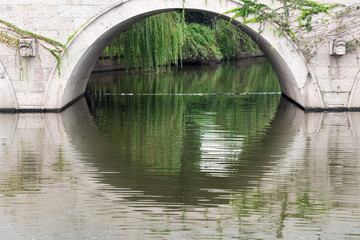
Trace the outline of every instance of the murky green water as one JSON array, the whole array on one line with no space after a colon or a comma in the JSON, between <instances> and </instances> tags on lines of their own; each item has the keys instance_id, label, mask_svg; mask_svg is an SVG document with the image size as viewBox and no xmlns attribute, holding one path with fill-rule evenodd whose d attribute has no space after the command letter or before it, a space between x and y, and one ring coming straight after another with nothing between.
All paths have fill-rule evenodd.
<instances>
[{"instance_id":1,"label":"murky green water","mask_svg":"<svg viewBox=\"0 0 360 240\"><path fill-rule=\"evenodd\" d=\"M181 72L173 71L159 75L134 73L119 76L119 72L94 74L89 85L91 94L60 114L0 114L0 239L360 239L360 156L359 145L360 113L305 113L276 94L243 95L247 92L277 92L278 88L273 82L275 76L265 59L258 59L224 66L187 67ZM210 93L238 93L231 95L214 95Z\"/></svg>"}]
</instances>

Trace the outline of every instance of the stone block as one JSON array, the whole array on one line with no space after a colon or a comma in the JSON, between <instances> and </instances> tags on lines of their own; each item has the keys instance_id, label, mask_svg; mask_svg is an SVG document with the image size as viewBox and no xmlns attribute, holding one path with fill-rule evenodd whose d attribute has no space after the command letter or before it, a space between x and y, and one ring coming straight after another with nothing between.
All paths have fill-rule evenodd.
<instances>
[{"instance_id":1,"label":"stone block","mask_svg":"<svg viewBox=\"0 0 360 240\"><path fill-rule=\"evenodd\" d=\"M35 43L35 39L20 39L19 44L19 55L22 57L32 57L36 56L36 50Z\"/></svg>"},{"instance_id":2,"label":"stone block","mask_svg":"<svg viewBox=\"0 0 360 240\"><path fill-rule=\"evenodd\" d=\"M330 57L329 53L319 53L319 52L313 57L310 62L313 67L315 68L317 67L320 62L321 64L321 66L330 66L331 64L331 55ZM328 49L327 50L328 52Z\"/></svg>"},{"instance_id":3,"label":"stone block","mask_svg":"<svg viewBox=\"0 0 360 240\"><path fill-rule=\"evenodd\" d=\"M27 92L29 91L24 92L16 91L15 94L18 101L19 107L20 108L28 109L29 108L41 108L42 101L43 97L43 92Z\"/></svg>"},{"instance_id":4,"label":"stone block","mask_svg":"<svg viewBox=\"0 0 360 240\"><path fill-rule=\"evenodd\" d=\"M348 104L350 93L346 92L322 92L322 96L324 101L324 104L326 108L340 108L347 107L348 105Z\"/></svg>"},{"instance_id":5,"label":"stone block","mask_svg":"<svg viewBox=\"0 0 360 240\"><path fill-rule=\"evenodd\" d=\"M46 83L49 78L51 73L53 69L49 68L35 68L35 72L34 81L37 82L42 82Z\"/></svg>"},{"instance_id":6,"label":"stone block","mask_svg":"<svg viewBox=\"0 0 360 240\"><path fill-rule=\"evenodd\" d=\"M62 31L45 29L39 29L35 31L38 33L38 34L48 38L53 39L63 44L65 44L68 38L74 32L70 29L63 29Z\"/></svg>"},{"instance_id":7,"label":"stone block","mask_svg":"<svg viewBox=\"0 0 360 240\"><path fill-rule=\"evenodd\" d=\"M44 91L46 86L46 81L35 81L32 79L26 80L28 79L25 79L21 81L12 81L12 85L15 91L22 92L31 92Z\"/></svg>"},{"instance_id":8,"label":"stone block","mask_svg":"<svg viewBox=\"0 0 360 240\"><path fill-rule=\"evenodd\" d=\"M72 19L77 18L85 18L89 19L91 17L95 15L100 11L99 6L92 6L86 5L88 6L78 5L61 5L57 7L57 15L62 18Z\"/></svg>"},{"instance_id":9,"label":"stone block","mask_svg":"<svg viewBox=\"0 0 360 240\"><path fill-rule=\"evenodd\" d=\"M330 55L337 56L342 56L346 54L346 43L345 39L339 38L331 38L330 41L330 45L329 49L330 51Z\"/></svg>"},{"instance_id":10,"label":"stone block","mask_svg":"<svg viewBox=\"0 0 360 240\"><path fill-rule=\"evenodd\" d=\"M347 53L346 55L339 57L338 58L338 63L337 61L338 66L342 68L343 67L359 67L359 71L360 69L360 56L354 52L352 53Z\"/></svg>"},{"instance_id":11,"label":"stone block","mask_svg":"<svg viewBox=\"0 0 360 240\"><path fill-rule=\"evenodd\" d=\"M344 80L336 80L328 81L328 83L321 86L321 90L325 92L331 92L329 91L340 92L348 92L350 93L354 84L354 80L346 80L342 79Z\"/></svg>"},{"instance_id":12,"label":"stone block","mask_svg":"<svg viewBox=\"0 0 360 240\"><path fill-rule=\"evenodd\" d=\"M344 79L352 81L355 80L359 72L360 68L360 66L356 67L335 67L331 68L331 77L330 75L331 80L339 80Z\"/></svg>"},{"instance_id":13,"label":"stone block","mask_svg":"<svg viewBox=\"0 0 360 240\"><path fill-rule=\"evenodd\" d=\"M319 85L320 86L327 85L331 75L331 71L329 66L321 67L323 66L319 66L315 68L315 76L318 81Z\"/></svg>"},{"instance_id":14,"label":"stone block","mask_svg":"<svg viewBox=\"0 0 360 240\"><path fill-rule=\"evenodd\" d=\"M1 56L6 56L18 54L17 49L16 47L8 46L10 45L0 44L0 59L1 61Z\"/></svg>"},{"instance_id":15,"label":"stone block","mask_svg":"<svg viewBox=\"0 0 360 240\"><path fill-rule=\"evenodd\" d=\"M40 30L53 31L62 32L60 33L65 34L63 30L68 31L74 28L74 23L73 25L74 20L71 18L62 18L58 17L50 19L46 17L43 17L39 18L34 18L32 22L32 29Z\"/></svg>"},{"instance_id":16,"label":"stone block","mask_svg":"<svg viewBox=\"0 0 360 240\"><path fill-rule=\"evenodd\" d=\"M11 82L14 81L18 81L19 79L19 68L13 67L11 67L7 66L6 69L8 76Z\"/></svg>"}]
</instances>

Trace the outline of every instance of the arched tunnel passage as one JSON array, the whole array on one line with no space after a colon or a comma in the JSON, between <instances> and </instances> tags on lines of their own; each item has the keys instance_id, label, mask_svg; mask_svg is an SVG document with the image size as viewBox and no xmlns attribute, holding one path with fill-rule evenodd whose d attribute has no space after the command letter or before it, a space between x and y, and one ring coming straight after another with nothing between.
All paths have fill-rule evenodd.
<instances>
[{"instance_id":1,"label":"arched tunnel passage","mask_svg":"<svg viewBox=\"0 0 360 240\"><path fill-rule=\"evenodd\" d=\"M103 50L118 34L126 29L133 24L147 17L160 13L184 8L181 1L168 1L158 0L150 2L143 0L130 0L113 6L94 17L77 34L68 46L68 53L62 56L64 62L69 62L61 67L61 74L59 80L58 67L54 65L54 69L48 81L43 100L42 108L48 110L60 110L65 108L84 94L89 76L96 61ZM233 23L237 25L254 40L256 41L269 60L277 74L282 93L294 101L305 109L322 108L323 104L322 97L315 78L311 70L307 65L304 57L297 49L296 45L286 36L276 36L271 29L276 29L275 25L269 22L268 27L261 29L259 23L252 23L245 26L235 19ZM225 19L229 19L230 16L221 15L226 11L241 6L237 1L227 1L223 3L214 0L206 4L201 1L196 1L186 2L185 9L221 16Z\"/></svg>"}]
</instances>

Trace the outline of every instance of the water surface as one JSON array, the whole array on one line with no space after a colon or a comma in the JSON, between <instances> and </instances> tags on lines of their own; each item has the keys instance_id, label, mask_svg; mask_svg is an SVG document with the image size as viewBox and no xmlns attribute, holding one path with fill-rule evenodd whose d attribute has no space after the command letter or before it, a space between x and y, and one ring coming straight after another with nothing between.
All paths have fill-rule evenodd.
<instances>
[{"instance_id":1,"label":"water surface","mask_svg":"<svg viewBox=\"0 0 360 240\"><path fill-rule=\"evenodd\" d=\"M60 114L0 114L0 239L358 239L360 235L360 160L359 146L360 113L305 113L274 92L278 92L275 75L264 58L221 66L189 67L181 71L174 70L157 75L150 73L108 73L94 74L89 84L89 95ZM249 92L269 92L273 94L244 95ZM233 93L217 95L211 93Z\"/></svg>"}]
</instances>

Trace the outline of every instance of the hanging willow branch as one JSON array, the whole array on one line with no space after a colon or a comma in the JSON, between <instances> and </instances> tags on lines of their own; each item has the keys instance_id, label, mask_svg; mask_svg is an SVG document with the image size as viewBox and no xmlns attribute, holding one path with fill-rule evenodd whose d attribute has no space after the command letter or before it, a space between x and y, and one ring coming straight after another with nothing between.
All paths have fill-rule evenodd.
<instances>
[{"instance_id":1,"label":"hanging willow branch","mask_svg":"<svg viewBox=\"0 0 360 240\"><path fill-rule=\"evenodd\" d=\"M158 72L158 66L165 66L173 63L177 65L182 59L184 42L184 29L182 23L180 14L174 12L155 15L145 19L135 24L126 31L119 35L104 51L104 55L112 55L123 56L127 68L137 68L141 66L142 69L151 68Z\"/></svg>"},{"instance_id":2,"label":"hanging willow branch","mask_svg":"<svg viewBox=\"0 0 360 240\"><path fill-rule=\"evenodd\" d=\"M126 31L122 33L104 50L103 57L110 57L115 56L124 61L126 68L134 68L151 69L158 71L158 66L166 66L182 64L183 59L190 62L204 62L210 60L214 60L229 59L239 53L258 54L259 50L256 44L244 33L240 29L224 20L220 19L214 19L207 23L210 25L195 23L186 23L184 17L185 12L170 12L152 16L137 23L132 26ZM188 17L189 12L185 13Z\"/></svg>"}]
</instances>

